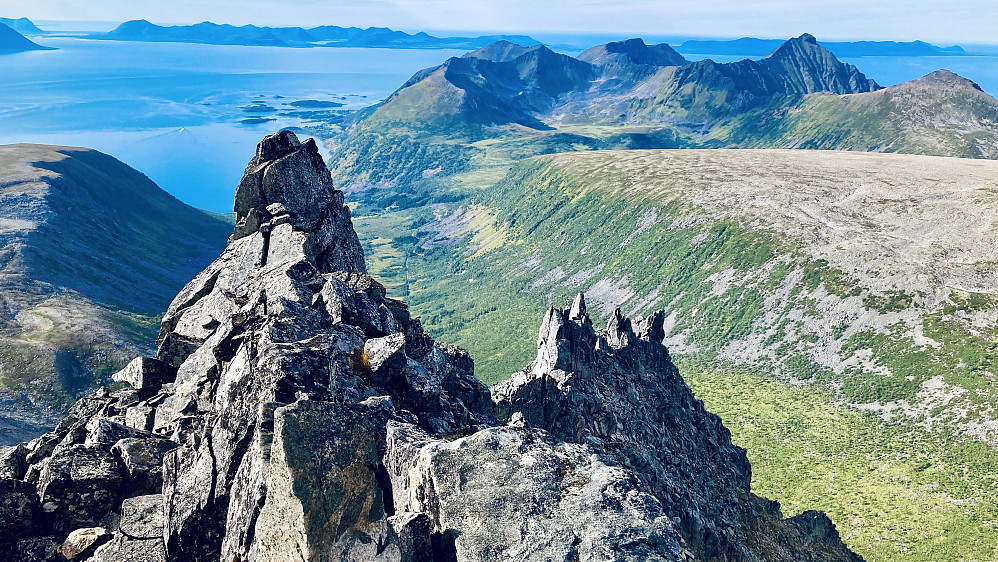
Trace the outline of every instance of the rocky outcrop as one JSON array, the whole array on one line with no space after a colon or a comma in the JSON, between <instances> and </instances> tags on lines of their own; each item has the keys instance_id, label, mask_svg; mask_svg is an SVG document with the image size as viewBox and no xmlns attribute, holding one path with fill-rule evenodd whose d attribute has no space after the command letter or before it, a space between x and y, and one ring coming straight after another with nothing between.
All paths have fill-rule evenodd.
<instances>
[{"instance_id":1,"label":"rocky outcrop","mask_svg":"<svg viewBox=\"0 0 998 562\"><path fill-rule=\"evenodd\" d=\"M594 331L581 294L569 310L549 309L541 328L538 357L531 366L490 391L474 377L472 360L462 349L432 341L402 302L386 297L384 287L369 276L341 194L330 186L313 144L284 131L263 139L237 193L236 212L240 220L225 252L178 295L164 317L156 357L136 360L115 377L128 387L99 392L80 401L56 430L23 446L0 451L0 522L5 530L0 548L15 560L267 561L310 560L436 562L458 560L854 560L825 515L810 513L783 521L777 505L750 494L748 461L718 420L691 396L662 345L662 315L631 321L616 314L605 331Z\"/></svg>"},{"instance_id":2,"label":"rocky outcrop","mask_svg":"<svg viewBox=\"0 0 998 562\"><path fill-rule=\"evenodd\" d=\"M699 60L681 67L654 85L655 93L653 97L635 98L629 107L632 118L650 122L680 118L703 123L717 123L738 114L774 103L800 99L807 95L822 92L838 94L852 94L878 90L880 86L852 65L841 62L829 51L818 44L813 36L805 34L788 41L770 55L760 60L747 59L731 63L718 63L710 59Z\"/></svg>"},{"instance_id":3,"label":"rocky outcrop","mask_svg":"<svg viewBox=\"0 0 998 562\"><path fill-rule=\"evenodd\" d=\"M585 444L615 465L628 468L640 483L639 487L657 500L664 515L674 524L673 540L699 560L807 560L853 560L857 557L842 545L829 520L822 513L783 520L777 503L757 497L750 491L751 469L744 450L732 444L730 434L717 416L706 411L681 378L664 345L664 315L660 310L647 318L628 319L615 309L605 330L595 331L587 313L584 296L580 294L568 309L550 308L540 328L537 359L528 367L492 389L501 418L541 429L566 442ZM825 547L821 555L810 553L809 542L816 533Z\"/></svg>"}]
</instances>

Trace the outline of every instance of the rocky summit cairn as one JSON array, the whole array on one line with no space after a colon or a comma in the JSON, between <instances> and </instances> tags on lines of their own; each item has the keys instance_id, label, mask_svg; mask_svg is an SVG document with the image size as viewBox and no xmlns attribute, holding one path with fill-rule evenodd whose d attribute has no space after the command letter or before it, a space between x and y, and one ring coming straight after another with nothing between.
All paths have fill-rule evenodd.
<instances>
[{"instance_id":1,"label":"rocky summit cairn","mask_svg":"<svg viewBox=\"0 0 998 562\"><path fill-rule=\"evenodd\" d=\"M78 402L56 430L20 447L0 449L0 559L116 561L356 561L429 562L519 560L859 560L842 543L828 518L814 511L783 520L777 504L751 495L749 464L717 417L705 411L681 379L663 344L662 313L631 321L615 313L605 331L594 330L581 293L569 310L550 308L541 327L536 361L491 392L473 376L473 362L465 350L432 341L402 302L385 297L385 288L365 273L362 251L341 194L333 188L314 144L283 131L262 141L236 193L237 227L224 253L177 295L163 319L156 358L138 358L113 377L125 389L102 389Z\"/></svg>"}]
</instances>

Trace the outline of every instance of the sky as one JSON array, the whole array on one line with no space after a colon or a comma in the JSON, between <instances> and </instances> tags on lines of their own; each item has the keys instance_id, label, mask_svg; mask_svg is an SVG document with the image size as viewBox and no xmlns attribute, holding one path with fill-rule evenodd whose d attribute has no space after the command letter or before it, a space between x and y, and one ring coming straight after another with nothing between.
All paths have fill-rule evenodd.
<instances>
[{"instance_id":1,"label":"sky","mask_svg":"<svg viewBox=\"0 0 998 562\"><path fill-rule=\"evenodd\" d=\"M365 27L380 26L406 30L464 30L508 32L619 33L628 35L786 38L807 32L825 40L843 39L924 40L941 44L998 43L998 0L689 0L682 2L667 0L417 0L71 0L0 0L0 16L49 20L121 21L144 18L159 24L185 24L209 20L217 23L301 26L309 27L322 24Z\"/></svg>"}]
</instances>

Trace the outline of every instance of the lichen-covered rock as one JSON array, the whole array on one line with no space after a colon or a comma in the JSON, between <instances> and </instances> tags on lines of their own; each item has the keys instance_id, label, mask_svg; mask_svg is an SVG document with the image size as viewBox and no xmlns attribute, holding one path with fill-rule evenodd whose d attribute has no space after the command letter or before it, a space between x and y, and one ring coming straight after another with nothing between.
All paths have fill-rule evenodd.
<instances>
[{"instance_id":1,"label":"lichen-covered rock","mask_svg":"<svg viewBox=\"0 0 998 562\"><path fill-rule=\"evenodd\" d=\"M158 493L162 490L162 466L165 455L179 446L176 442L160 437L148 438L125 438L115 443L111 450L120 461L124 469L126 495Z\"/></svg>"},{"instance_id":2,"label":"lichen-covered rock","mask_svg":"<svg viewBox=\"0 0 998 562\"><path fill-rule=\"evenodd\" d=\"M655 497L641 490L640 482L630 470L604 464L596 453L583 444L552 444L544 432L528 429L492 428L449 443L435 443L421 450L409 507L432 514L437 532L453 537L457 559L471 561L515 560L577 560L581 562L665 560L682 560L676 533Z\"/></svg>"},{"instance_id":3,"label":"lichen-covered rock","mask_svg":"<svg viewBox=\"0 0 998 562\"><path fill-rule=\"evenodd\" d=\"M162 495L156 494L125 499L122 504L119 527L112 537L110 541L99 547L91 560L95 562L160 562L166 559L166 555L163 537L163 514Z\"/></svg>"},{"instance_id":4,"label":"lichen-covered rock","mask_svg":"<svg viewBox=\"0 0 998 562\"><path fill-rule=\"evenodd\" d=\"M87 445L112 445L123 439L154 437L152 433L130 427L121 423L105 418L95 418L86 424L86 436L84 442Z\"/></svg>"},{"instance_id":5,"label":"lichen-covered rock","mask_svg":"<svg viewBox=\"0 0 998 562\"><path fill-rule=\"evenodd\" d=\"M109 452L95 445L73 445L58 450L46 463L40 474L37 489L44 518L55 533L67 533L78 528L99 526L107 523L116 506L123 478L116 458Z\"/></svg>"},{"instance_id":6,"label":"lichen-covered rock","mask_svg":"<svg viewBox=\"0 0 998 562\"><path fill-rule=\"evenodd\" d=\"M858 560L834 534L824 532L820 549L814 551L811 538L816 533L802 532L800 525L783 519L778 504L751 494L751 469L744 450L732 444L729 432L717 416L706 411L682 379L662 343L664 315L660 312L632 321L614 310L605 330L595 332L586 310L584 297L580 293L570 309L549 308L539 331L537 359L529 366L491 389L502 420L516 419L530 427L544 429L560 440L587 445L611 463L631 469L640 482L640 487L658 499L666 516L676 523L676 541L699 560L807 560L821 551L821 560Z\"/></svg>"},{"instance_id":7,"label":"lichen-covered rock","mask_svg":"<svg viewBox=\"0 0 998 562\"><path fill-rule=\"evenodd\" d=\"M14 479L0 478L0 552L11 550L18 541L28 537L41 528L40 521L41 508L36 489L30 484Z\"/></svg>"},{"instance_id":8,"label":"lichen-covered rock","mask_svg":"<svg viewBox=\"0 0 998 562\"><path fill-rule=\"evenodd\" d=\"M27 456L30 450L22 444L14 446L0 448L0 479L9 479L18 480L24 477L28 469Z\"/></svg>"},{"instance_id":9,"label":"lichen-covered rock","mask_svg":"<svg viewBox=\"0 0 998 562\"><path fill-rule=\"evenodd\" d=\"M274 414L274 437L271 452L266 501L256 520L253 545L233 545L231 550L247 549L256 560L374 560L399 560L398 541L386 518L393 508L389 489L380 488L378 473L381 468L379 434L372 415L362 407L349 407L333 403L304 400L276 410Z\"/></svg>"}]
</instances>

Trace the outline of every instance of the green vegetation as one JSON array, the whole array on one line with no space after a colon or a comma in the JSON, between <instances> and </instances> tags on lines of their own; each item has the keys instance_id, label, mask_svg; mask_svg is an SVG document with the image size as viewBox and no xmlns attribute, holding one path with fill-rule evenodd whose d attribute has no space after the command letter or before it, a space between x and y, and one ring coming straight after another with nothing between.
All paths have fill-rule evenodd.
<instances>
[{"instance_id":1,"label":"green vegetation","mask_svg":"<svg viewBox=\"0 0 998 562\"><path fill-rule=\"evenodd\" d=\"M952 73L940 71L920 79L875 92L843 96L827 94L810 95L802 100L778 101L766 107L743 113L711 131L704 146L733 146L761 148L839 149L996 159L994 130L988 124L998 117L998 109L993 98L977 89L968 81Z\"/></svg>"},{"instance_id":2,"label":"green vegetation","mask_svg":"<svg viewBox=\"0 0 998 562\"><path fill-rule=\"evenodd\" d=\"M545 132L515 125L447 127L454 114L438 113L411 98L351 130L330 163L338 184L354 188L355 223L367 250L370 269L397 296L404 297L432 336L469 349L481 379L491 384L526 366L534 358L537 327L545 306L566 304L576 292L585 290L595 322L601 323L620 301L627 316L666 309L671 350L687 380L712 411L720 414L753 461L756 492L781 501L788 515L812 508L829 512L847 542L870 560L995 560L995 450L967 435L965 428L992 416L996 349L991 328L970 322L998 309L998 299L981 292L949 290L949 302L932 310L926 305L938 296L918 287L891 288L889 266L878 272L829 260L852 249L830 245L823 254L803 250L825 219L876 229L881 223L845 213L780 230L760 218L781 213L780 203L753 214L738 211L773 197L770 187L822 206L830 189L820 168L797 169L798 160L723 151L686 158L592 153L604 149L752 146L849 149L969 155L988 143L972 135L928 136L917 115L897 116L891 92L844 96L815 96L746 113L711 131L683 132L668 126L637 128L567 123ZM930 88L918 101L932 115L958 109L936 104ZM843 183L861 183L870 161L843 171ZM887 172L888 199L911 177ZM988 104L975 106L959 119L991 114ZM881 418L850 407L890 407ZM903 160L891 164L927 166L937 162ZM998 432L976 432L994 443ZM411 117L421 111L430 116L424 123ZM908 205L903 196L890 204Z\"/></svg>"},{"instance_id":3,"label":"green vegetation","mask_svg":"<svg viewBox=\"0 0 998 562\"><path fill-rule=\"evenodd\" d=\"M753 470L753 490L758 494L781 502L785 516L816 508L829 514L846 543L870 562L903 560L933 562L940 560L981 561L998 559L998 544L994 539L998 508L993 498L998 485L998 452L980 442L946 432L930 432L906 422L890 424L876 417L834 403L834 396L819 386L785 386L764 374L728 364L716 369L689 361L679 365L684 377L709 410L721 416L735 443L747 449Z\"/></svg>"}]
</instances>

